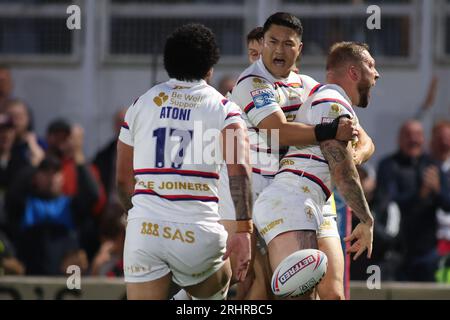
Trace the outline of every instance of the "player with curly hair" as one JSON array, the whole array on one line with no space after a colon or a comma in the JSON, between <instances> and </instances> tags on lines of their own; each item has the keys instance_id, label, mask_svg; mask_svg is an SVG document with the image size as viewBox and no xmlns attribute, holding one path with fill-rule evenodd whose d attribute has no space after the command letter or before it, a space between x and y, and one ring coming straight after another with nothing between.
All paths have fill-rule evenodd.
<instances>
[{"instance_id":1,"label":"player with curly hair","mask_svg":"<svg viewBox=\"0 0 450 320\"><path fill-rule=\"evenodd\" d=\"M118 191L122 202L128 211L128 217L124 253L124 270L128 299L168 299L171 280L183 288L195 299L222 299L226 298L232 271L227 257L233 252L237 258L237 263L233 268L233 273L240 279L245 279L251 255L250 236L252 230L250 169L248 157L248 138L239 108L227 100L206 82L219 58L219 53L214 34L205 26L197 24L188 24L177 29L168 37L164 52L164 65L171 79L152 88L138 99L127 111L118 141L117 173ZM218 189L219 169L225 159L227 168L231 194L236 210L237 232L227 239L227 233L219 222L218 205L219 198ZM222 140L222 148L214 147L213 154L223 154L222 158L212 161L203 157L199 159L188 159L198 150L204 151L211 143L205 139L201 139L205 131L215 131Z\"/></svg>"}]
</instances>

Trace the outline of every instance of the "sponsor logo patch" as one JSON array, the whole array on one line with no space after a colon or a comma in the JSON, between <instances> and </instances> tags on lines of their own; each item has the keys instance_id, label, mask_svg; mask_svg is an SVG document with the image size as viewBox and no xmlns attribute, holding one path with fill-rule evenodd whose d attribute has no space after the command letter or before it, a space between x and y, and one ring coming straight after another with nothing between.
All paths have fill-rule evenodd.
<instances>
[{"instance_id":1,"label":"sponsor logo patch","mask_svg":"<svg viewBox=\"0 0 450 320\"><path fill-rule=\"evenodd\" d=\"M254 104L257 109L260 108L264 107L271 104L276 103L275 97L273 91L268 89L258 89L260 90L255 90L251 92L251 94Z\"/></svg>"},{"instance_id":2,"label":"sponsor logo patch","mask_svg":"<svg viewBox=\"0 0 450 320\"><path fill-rule=\"evenodd\" d=\"M169 97L163 92L160 92L158 96L154 97L154 99L153 100L156 105L160 107L162 105L167 101Z\"/></svg>"},{"instance_id":3,"label":"sponsor logo patch","mask_svg":"<svg viewBox=\"0 0 450 320\"><path fill-rule=\"evenodd\" d=\"M335 118L327 117L322 117L321 122L322 123L331 123L333 122Z\"/></svg>"},{"instance_id":4,"label":"sponsor logo patch","mask_svg":"<svg viewBox=\"0 0 450 320\"><path fill-rule=\"evenodd\" d=\"M283 219L277 219L279 220L275 220L266 225L260 232L260 233L262 236L264 235L271 230L277 226L284 223Z\"/></svg>"}]
</instances>

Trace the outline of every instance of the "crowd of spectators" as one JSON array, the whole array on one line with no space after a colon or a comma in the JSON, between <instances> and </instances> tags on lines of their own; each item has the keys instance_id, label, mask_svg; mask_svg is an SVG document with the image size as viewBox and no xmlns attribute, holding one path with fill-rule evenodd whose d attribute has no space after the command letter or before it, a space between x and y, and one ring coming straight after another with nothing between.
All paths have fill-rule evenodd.
<instances>
[{"instance_id":1,"label":"crowd of spectators","mask_svg":"<svg viewBox=\"0 0 450 320\"><path fill-rule=\"evenodd\" d=\"M433 77L425 101L419 108L414 118L406 119L400 126L397 139L397 151L380 159L375 172L371 172L365 167L360 167L360 178L375 219L374 238L374 250L372 259L368 260L364 258L351 264L351 280L366 280L368 276L366 270L369 265L376 265L380 267L382 280L397 281L450 282L450 205L450 119L440 119L432 126L431 139L427 142L423 123L430 114L437 88L437 78Z\"/></svg>"},{"instance_id":2,"label":"crowd of spectators","mask_svg":"<svg viewBox=\"0 0 450 320\"><path fill-rule=\"evenodd\" d=\"M31 110L25 102L13 96L13 81L10 69L6 66L0 66L0 274L23 275L64 275L69 265L78 265L84 274L111 276L122 276L122 245L125 227L124 212L118 201L115 191L115 138L95 156L95 160L91 162L84 153L84 131L82 127L65 119L52 119L47 126L45 137L38 137L33 128L33 118ZM115 137L117 137L124 115L125 110L120 110L113 118Z\"/></svg>"}]
</instances>

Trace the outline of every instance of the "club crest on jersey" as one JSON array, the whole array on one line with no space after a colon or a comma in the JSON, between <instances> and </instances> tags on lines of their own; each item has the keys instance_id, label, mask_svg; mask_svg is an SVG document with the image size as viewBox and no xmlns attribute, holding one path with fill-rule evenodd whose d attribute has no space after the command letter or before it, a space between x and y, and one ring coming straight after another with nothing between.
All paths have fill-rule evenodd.
<instances>
[{"instance_id":1,"label":"club crest on jersey","mask_svg":"<svg viewBox=\"0 0 450 320\"><path fill-rule=\"evenodd\" d=\"M154 98L153 101L156 105L160 107L161 106L167 101L169 97L164 92L160 92L159 95Z\"/></svg>"},{"instance_id":2,"label":"club crest on jersey","mask_svg":"<svg viewBox=\"0 0 450 320\"><path fill-rule=\"evenodd\" d=\"M341 107L337 104L332 104L330 108L329 116L334 118L339 116L341 112Z\"/></svg>"},{"instance_id":3,"label":"club crest on jersey","mask_svg":"<svg viewBox=\"0 0 450 320\"><path fill-rule=\"evenodd\" d=\"M252 84L255 89L258 89L269 88L269 84L267 83L263 80L259 78L253 78L252 80Z\"/></svg>"},{"instance_id":4,"label":"club crest on jersey","mask_svg":"<svg viewBox=\"0 0 450 320\"><path fill-rule=\"evenodd\" d=\"M269 89L260 89L258 90L251 91L251 95L255 106L258 109L277 102L276 101L273 91Z\"/></svg>"}]
</instances>

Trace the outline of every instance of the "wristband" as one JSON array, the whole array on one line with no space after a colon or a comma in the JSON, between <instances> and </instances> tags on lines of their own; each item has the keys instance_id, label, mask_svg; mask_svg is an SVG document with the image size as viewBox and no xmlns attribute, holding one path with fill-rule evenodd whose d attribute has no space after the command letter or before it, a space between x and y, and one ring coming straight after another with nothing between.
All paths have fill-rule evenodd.
<instances>
[{"instance_id":1,"label":"wristband","mask_svg":"<svg viewBox=\"0 0 450 320\"><path fill-rule=\"evenodd\" d=\"M347 114L338 117L333 120L333 122L329 123L325 123L317 124L314 129L316 138L317 141L320 142L328 140L335 139L336 137L337 132L339 124L340 118L345 117L351 119L351 117Z\"/></svg>"},{"instance_id":2,"label":"wristband","mask_svg":"<svg viewBox=\"0 0 450 320\"><path fill-rule=\"evenodd\" d=\"M240 233L244 232L249 233L253 233L253 224L252 219L248 219L250 220L238 220L236 221L237 223L236 233Z\"/></svg>"}]
</instances>

